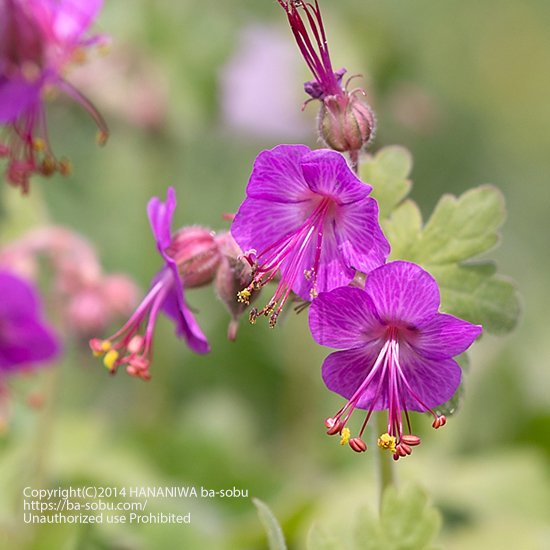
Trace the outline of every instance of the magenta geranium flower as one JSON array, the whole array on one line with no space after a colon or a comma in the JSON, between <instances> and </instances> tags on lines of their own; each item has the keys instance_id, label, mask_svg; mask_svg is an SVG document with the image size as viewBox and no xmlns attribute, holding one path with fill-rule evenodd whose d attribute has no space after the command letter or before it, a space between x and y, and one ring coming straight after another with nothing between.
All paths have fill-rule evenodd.
<instances>
[{"instance_id":1,"label":"magenta geranium flower","mask_svg":"<svg viewBox=\"0 0 550 550\"><path fill-rule=\"evenodd\" d=\"M325 31L320 9L317 0L313 4L300 0L277 0L285 10L293 35L305 61L315 78L304 84L304 91L312 97L309 101L317 99L321 102L322 107L318 118L320 135L329 147L342 152L349 151L356 161L357 152L371 141L374 135L376 123L374 113L364 98L366 92L358 87L348 92L348 87L351 77L342 85L343 76L346 72L345 68L334 71L331 60Z\"/></svg>"},{"instance_id":2,"label":"magenta geranium flower","mask_svg":"<svg viewBox=\"0 0 550 550\"><path fill-rule=\"evenodd\" d=\"M409 411L430 412L434 418L433 427L438 428L446 423L446 417L435 413L434 408L448 401L459 387L462 371L453 357L465 351L482 332L482 327L446 314L439 313L440 297L438 285L431 275L415 264L402 261L396 261L379 267L367 276L365 289L346 287L320 294L310 308L310 327L313 337L319 344L340 349L325 359L322 369L323 379L328 388L348 399L347 404L334 416L325 420L329 435L342 434L342 444L348 443L357 453L367 450L362 436L373 410L388 410L387 433L382 434L378 441L379 446L391 450L395 459L411 453L411 447L420 443L420 438L412 433ZM351 433L346 424L355 409L364 409L368 411L358 436L350 439Z\"/></svg>"},{"instance_id":3,"label":"magenta geranium flower","mask_svg":"<svg viewBox=\"0 0 550 550\"><path fill-rule=\"evenodd\" d=\"M54 360L58 355L61 348L53 329L43 320L41 303L37 291L26 281L6 271L0 271L0 375L16 371L22 367L28 367Z\"/></svg>"},{"instance_id":4,"label":"magenta geranium flower","mask_svg":"<svg viewBox=\"0 0 550 550\"><path fill-rule=\"evenodd\" d=\"M378 204L369 195L372 188L359 180L349 167L341 154L328 150L312 151L304 145L280 145L271 150L264 151L257 157L247 188L247 197L240 207L231 228L233 236L253 268L253 280L239 295L239 300L246 303L253 292L273 280L278 280L277 289L269 302L261 311L251 310L251 321L259 315L270 316L270 325L274 325L279 314L292 291L304 300L311 301L317 294L350 283L357 270L366 273L384 263L391 249L378 223Z\"/></svg>"},{"instance_id":5,"label":"magenta geranium flower","mask_svg":"<svg viewBox=\"0 0 550 550\"><path fill-rule=\"evenodd\" d=\"M89 38L85 36L102 5L102 0L0 0L0 123L6 127L0 135L0 156L8 159L6 175L7 181L20 187L24 192L28 191L29 179L35 173L50 175L57 171L66 175L70 170L70 164L66 159L58 160L54 154L48 138L44 100L46 93L54 89L61 91L82 105L91 115L99 127L98 142L105 143L108 134L107 127L102 117L88 99L72 86L64 77L67 66L84 58L86 48L102 43L102 38L98 36Z\"/></svg>"},{"instance_id":6,"label":"magenta geranium flower","mask_svg":"<svg viewBox=\"0 0 550 550\"><path fill-rule=\"evenodd\" d=\"M149 219L158 250L166 265L153 278L149 291L134 313L124 326L112 336L104 340L92 339L89 343L94 354L103 357L104 364L114 373L120 365L126 365L126 369L129 374L146 380L150 378L149 368L151 363L154 329L158 315L161 311L175 323L177 336L185 340L188 346L197 353L207 353L210 349L206 338L186 303L184 295L184 284L180 270L185 270L187 264L200 257L208 262L209 270L208 280L214 277L216 263L212 261L211 249L201 244L201 252L190 251L188 242L181 243L180 233L172 235L171 230L172 217L177 204L174 188L168 188L166 203L155 197L150 200L147 209ZM203 284L207 279L203 270L195 269L189 275L195 287Z\"/></svg>"}]
</instances>

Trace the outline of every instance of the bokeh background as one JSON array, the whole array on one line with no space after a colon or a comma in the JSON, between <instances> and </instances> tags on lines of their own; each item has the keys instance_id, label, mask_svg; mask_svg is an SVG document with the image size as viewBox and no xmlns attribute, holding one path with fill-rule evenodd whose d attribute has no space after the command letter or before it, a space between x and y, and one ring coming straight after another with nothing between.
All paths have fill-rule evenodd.
<instances>
[{"instance_id":1,"label":"bokeh background","mask_svg":"<svg viewBox=\"0 0 550 550\"><path fill-rule=\"evenodd\" d=\"M486 548L537 550L550 548L550 340L548 336L550 161L550 4L545 0L415 0L322 0L322 6L334 64L360 74L380 123L374 149L390 144L404 144L414 156L412 196L428 216L442 193L457 193L489 181L503 189L510 212L500 247L491 253L502 271L516 280L523 296L523 315L516 331L507 337L484 337L473 350L461 409L444 430L432 434L427 417L414 419L425 441L412 458L397 463L398 484L420 483L443 514L444 524L437 543L449 550ZM158 322L152 380L147 384L121 373L112 378L88 352L84 343L68 337L62 363L33 377L9 381L16 398L13 415L0 440L0 540L6 548L265 549L265 536L250 499L160 499L149 503L148 512L192 513L192 525L23 526L20 489L25 486L202 486L215 489L240 488L268 503L283 526L290 549L303 548L311 525L322 525L344 544L360 509L377 507L376 452L358 456L324 435L323 420L340 408L340 398L326 391L319 376L325 351L311 343L305 315L287 316L275 330L242 322L236 343L226 341L228 316L210 288L187 292L213 348L208 356L195 356L175 337L169 321ZM3 186L2 242L46 220L69 226L88 237L98 250L106 270L129 272L144 290L159 264L145 212L147 200L174 185L178 195L176 225L202 224L218 230L228 227L221 214L238 209L254 158L260 150L283 142L316 145L314 104L301 113L303 81L310 78L296 48L283 13L274 0L193 1L147 0L107 0L97 28L113 37L111 52L70 75L101 110L111 124L112 136L105 149L94 147L94 127L84 112L60 99L50 107L50 128L56 149L73 159L74 176L35 182L29 199ZM46 401L38 411L26 405L24 394L38 391Z\"/></svg>"}]
</instances>

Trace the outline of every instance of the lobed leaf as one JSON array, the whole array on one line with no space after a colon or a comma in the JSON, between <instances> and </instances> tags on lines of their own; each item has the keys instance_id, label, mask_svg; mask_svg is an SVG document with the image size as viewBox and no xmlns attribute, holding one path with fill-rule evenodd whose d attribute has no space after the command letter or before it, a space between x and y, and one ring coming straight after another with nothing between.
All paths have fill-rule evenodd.
<instances>
[{"instance_id":1,"label":"lobed leaf","mask_svg":"<svg viewBox=\"0 0 550 550\"><path fill-rule=\"evenodd\" d=\"M359 176L363 181L373 186L372 196L378 201L381 219L386 218L397 205L409 194L412 184L408 177L412 168L412 156L406 148L399 146L389 146L380 150L374 156L365 158L360 165Z\"/></svg>"},{"instance_id":2,"label":"lobed leaf","mask_svg":"<svg viewBox=\"0 0 550 550\"><path fill-rule=\"evenodd\" d=\"M441 517L438 511L429 504L426 494L416 486L408 486L399 495L394 487L388 487L383 496L380 516L377 520L370 511L365 511L361 517L355 533L356 548L368 550L429 550L433 548L432 544L441 527Z\"/></svg>"},{"instance_id":3,"label":"lobed leaf","mask_svg":"<svg viewBox=\"0 0 550 550\"><path fill-rule=\"evenodd\" d=\"M401 203L381 225L392 246L391 259L402 259L417 263L432 274L438 282L441 292L441 310L474 323L483 325L485 331L500 334L511 331L516 325L520 310L518 293L514 283L496 273L496 265L490 261L471 261L493 248L499 241L499 229L506 217L504 199L500 191L492 185L484 185L466 192L459 197L444 194L427 223L422 227L422 217L416 204L410 198Z\"/></svg>"}]
</instances>

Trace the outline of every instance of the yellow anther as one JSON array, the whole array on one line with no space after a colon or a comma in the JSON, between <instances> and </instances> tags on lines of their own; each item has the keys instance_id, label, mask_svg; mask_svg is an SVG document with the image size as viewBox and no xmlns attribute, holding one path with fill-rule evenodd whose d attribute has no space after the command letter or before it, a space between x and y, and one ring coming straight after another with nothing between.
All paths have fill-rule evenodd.
<instances>
[{"instance_id":1,"label":"yellow anther","mask_svg":"<svg viewBox=\"0 0 550 550\"><path fill-rule=\"evenodd\" d=\"M380 448L389 450L393 453L397 452L396 451L396 437L392 436L387 433L383 433L378 439L377 443Z\"/></svg>"},{"instance_id":2,"label":"yellow anther","mask_svg":"<svg viewBox=\"0 0 550 550\"><path fill-rule=\"evenodd\" d=\"M251 294L250 290L246 288L241 291L237 293L237 300L239 303L243 303L248 305Z\"/></svg>"},{"instance_id":3,"label":"yellow anther","mask_svg":"<svg viewBox=\"0 0 550 550\"><path fill-rule=\"evenodd\" d=\"M350 429L346 427L344 427L341 432L340 445L345 445L349 442L351 435Z\"/></svg>"},{"instance_id":4,"label":"yellow anther","mask_svg":"<svg viewBox=\"0 0 550 550\"><path fill-rule=\"evenodd\" d=\"M108 370L113 370L116 362L118 360L119 354L116 350L111 349L111 350L106 353L104 357L103 362L106 368L110 369Z\"/></svg>"},{"instance_id":5,"label":"yellow anther","mask_svg":"<svg viewBox=\"0 0 550 550\"><path fill-rule=\"evenodd\" d=\"M32 146L35 151L40 152L44 151L46 147L46 145L45 141L41 138L34 138L32 142Z\"/></svg>"}]
</instances>

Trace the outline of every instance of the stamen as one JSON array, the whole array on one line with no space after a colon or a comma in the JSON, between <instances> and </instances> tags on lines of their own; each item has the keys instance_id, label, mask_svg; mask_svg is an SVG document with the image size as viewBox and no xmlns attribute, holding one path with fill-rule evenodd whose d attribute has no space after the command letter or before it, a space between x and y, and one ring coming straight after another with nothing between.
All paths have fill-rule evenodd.
<instances>
[{"instance_id":1,"label":"stamen","mask_svg":"<svg viewBox=\"0 0 550 550\"><path fill-rule=\"evenodd\" d=\"M340 441L340 445L345 445L349 442L351 435L350 429L346 427L342 429Z\"/></svg>"},{"instance_id":2,"label":"stamen","mask_svg":"<svg viewBox=\"0 0 550 550\"><path fill-rule=\"evenodd\" d=\"M377 445L382 449L388 450L395 454L396 450L396 437L389 434L389 433L385 433L379 436L377 441Z\"/></svg>"}]
</instances>

